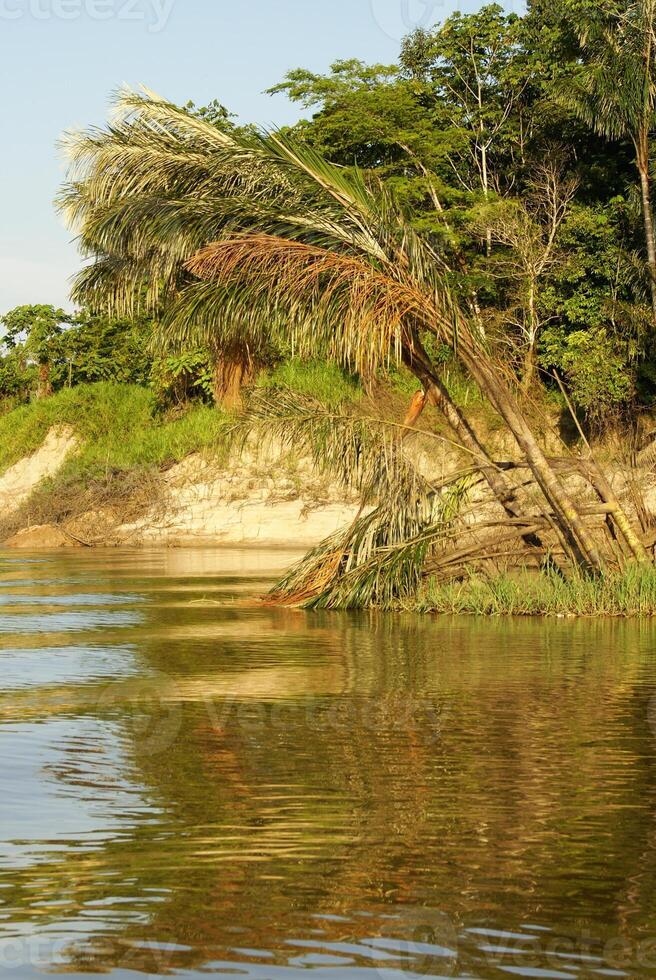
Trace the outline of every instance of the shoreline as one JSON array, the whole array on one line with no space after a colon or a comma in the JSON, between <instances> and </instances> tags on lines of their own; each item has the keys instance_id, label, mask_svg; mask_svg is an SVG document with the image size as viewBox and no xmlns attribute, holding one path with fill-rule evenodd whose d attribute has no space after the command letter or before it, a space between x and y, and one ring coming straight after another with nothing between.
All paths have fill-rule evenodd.
<instances>
[{"instance_id":1,"label":"shoreline","mask_svg":"<svg viewBox=\"0 0 656 980\"><path fill-rule=\"evenodd\" d=\"M329 573L344 532L370 517L351 485L329 478L318 458L307 458L297 446L270 439L241 443L233 438L234 417L196 409L174 421L158 418L150 397L134 387L100 384L57 394L45 402L37 402L6 417L0 476L0 551L7 555L40 555L72 551L111 555L152 551L238 554L280 556L277 571L283 575L303 557L316 552L319 583ZM292 586L287 596L308 608L376 608L425 614L536 617L651 617L656 615L656 569L628 566L626 572L590 578L573 573L568 579L522 568L522 549L491 556L488 564L467 563L467 550L458 543L488 533L504 517L493 497L474 487L449 540L460 560L449 567L450 582L440 585L430 579L439 565L439 557L419 575L408 575L385 593L367 585L363 590L330 595ZM403 445L410 466L422 485L441 484L462 469L464 461L449 443L435 447L431 434L418 431L414 441ZM648 466L641 471L641 489L647 526L656 519L656 480ZM631 503L632 485L617 465L609 474L626 507ZM580 475L568 477L571 493L585 507L595 506ZM508 458L507 448L499 435L496 459ZM135 418L140 410L139 426L126 430L125 417ZM103 434L106 418L113 419L113 428ZM604 515L599 511L599 527L603 530Z\"/></svg>"},{"instance_id":2,"label":"shoreline","mask_svg":"<svg viewBox=\"0 0 656 980\"><path fill-rule=\"evenodd\" d=\"M606 576L563 581L552 573L515 570L492 577L475 576L441 585L428 581L423 584L418 595L387 606L328 610L332 612L369 613L443 618L542 620L651 620L656 618L656 569L631 566L623 573L610 573ZM0 544L0 565L64 559L121 562L132 557L157 559L167 566L179 559L187 574L193 574L188 565L198 561L200 570L206 573L208 560L225 559L220 571L226 572L226 564L257 577L264 574L274 578L285 573L305 555L302 548L276 545L204 543L170 545L149 543L129 544L88 548L63 548L13 549ZM310 612L324 610L301 604L277 603L264 592L252 597L255 604L264 602L273 607Z\"/></svg>"}]
</instances>

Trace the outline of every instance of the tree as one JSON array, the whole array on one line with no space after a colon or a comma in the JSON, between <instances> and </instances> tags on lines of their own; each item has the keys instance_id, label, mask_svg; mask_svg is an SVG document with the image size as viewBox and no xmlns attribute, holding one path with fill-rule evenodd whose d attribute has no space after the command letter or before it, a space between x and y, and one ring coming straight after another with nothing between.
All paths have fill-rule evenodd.
<instances>
[{"instance_id":1,"label":"tree","mask_svg":"<svg viewBox=\"0 0 656 980\"><path fill-rule=\"evenodd\" d=\"M286 94L292 101L299 102L307 108L320 107L324 110L333 108L343 103L344 99L357 92L368 91L373 92L397 77L400 69L395 65L387 66L379 64L368 66L358 59L334 61L328 75L319 75L302 68L291 70L282 82L268 89L267 94Z\"/></svg>"},{"instance_id":2,"label":"tree","mask_svg":"<svg viewBox=\"0 0 656 980\"><path fill-rule=\"evenodd\" d=\"M529 392L535 381L538 342L544 321L540 306L540 293L543 282L558 260L558 233L567 216L578 186L576 178L564 176L563 162L555 154L535 168L525 197L520 201L505 201L495 207L485 209L479 220L488 230L493 240L506 248L504 253L496 257L493 267L496 274L511 286L511 307L500 312L504 322L515 327L521 338L522 362L521 374L524 391Z\"/></svg>"},{"instance_id":3,"label":"tree","mask_svg":"<svg viewBox=\"0 0 656 980\"><path fill-rule=\"evenodd\" d=\"M432 204L426 185L425 172L429 172L441 192L452 175L450 160L457 151L458 137L451 134L448 117L441 109L421 98L422 87L412 80L402 77L400 68L376 66L369 72L360 62L337 62L326 76L299 69L289 72L285 81L268 91L285 93L293 101L317 110L311 120L303 120L290 130L296 140L309 144L330 161L346 166L374 172L392 188L398 200L406 202L419 220L428 220ZM455 198L463 196L456 190Z\"/></svg>"},{"instance_id":4,"label":"tree","mask_svg":"<svg viewBox=\"0 0 656 980\"><path fill-rule=\"evenodd\" d=\"M258 140L250 130L235 128L223 106L216 101L199 110L191 104L176 110L177 130L157 132L157 124L147 123L140 131L127 120L104 133L74 134L68 143L74 159L72 173L79 164L82 181L73 180L61 196L60 206L80 235L82 253L95 259L78 277L72 292L73 299L94 312L120 318L149 317L156 320L189 279L184 262L231 219L222 202L213 203L217 175L213 173L214 164L222 168L211 150L232 147L238 137L247 145ZM214 357L214 390L216 399L230 408L239 402L241 385L250 378L267 348L249 341L245 334L229 345L207 345ZM180 354L180 337L166 335L171 354Z\"/></svg>"},{"instance_id":5,"label":"tree","mask_svg":"<svg viewBox=\"0 0 656 980\"><path fill-rule=\"evenodd\" d=\"M84 296L129 306L141 297L144 283L152 302L166 298L163 332L182 340L212 341L225 350L235 343L262 349L265 344L290 345L299 355L326 356L369 378L391 360L403 361L419 380L430 402L443 412L460 443L475 457L483 475L511 520L519 520L515 493L448 394L422 340L426 335L450 346L509 429L574 560L591 570L601 568L602 557L562 480L547 459L520 408L504 371L460 310L431 243L415 233L383 189L370 188L357 172L350 174L281 134L227 134L156 97L125 93L111 129L75 137L69 143L75 177L61 201L91 247L102 245L102 254L79 276L77 290ZM625 538L641 560L647 559L629 530ZM631 528L621 510L613 505L620 529Z\"/></svg>"},{"instance_id":6,"label":"tree","mask_svg":"<svg viewBox=\"0 0 656 980\"><path fill-rule=\"evenodd\" d=\"M71 326L61 336L59 346L61 365L52 380L57 387L111 380L124 384L148 384L153 361L153 354L151 350L152 322L145 318L121 319L91 313L83 308L70 319Z\"/></svg>"},{"instance_id":7,"label":"tree","mask_svg":"<svg viewBox=\"0 0 656 980\"><path fill-rule=\"evenodd\" d=\"M654 322L656 328L656 238L653 221L650 164L650 143L656 120L656 0L633 0L619 12L608 11L601 21L599 17L588 21L580 32L580 42L585 63L559 89L561 99L597 132L611 140L631 140L635 150L635 161L640 180L643 220Z\"/></svg>"},{"instance_id":8,"label":"tree","mask_svg":"<svg viewBox=\"0 0 656 980\"><path fill-rule=\"evenodd\" d=\"M506 15L498 4L492 4L471 15L454 14L433 32L417 31L404 40L401 62L408 74L423 81L429 94L446 109L452 127L461 135L465 154L452 160L454 176L467 189L481 188L486 202L493 191L501 191L506 177L495 163L504 152L522 151L527 138L525 116L522 111L522 99L530 80L530 63L522 49L521 22L516 15ZM509 142L517 145L510 149Z\"/></svg>"},{"instance_id":9,"label":"tree","mask_svg":"<svg viewBox=\"0 0 656 980\"><path fill-rule=\"evenodd\" d=\"M5 343L10 347L21 345L26 357L35 361L38 366L38 379L37 398L42 398L52 394L52 382L51 377L53 361L60 349L60 339L64 325L72 322L71 315L49 305L25 305L16 308L5 315L1 321L5 328Z\"/></svg>"}]
</instances>

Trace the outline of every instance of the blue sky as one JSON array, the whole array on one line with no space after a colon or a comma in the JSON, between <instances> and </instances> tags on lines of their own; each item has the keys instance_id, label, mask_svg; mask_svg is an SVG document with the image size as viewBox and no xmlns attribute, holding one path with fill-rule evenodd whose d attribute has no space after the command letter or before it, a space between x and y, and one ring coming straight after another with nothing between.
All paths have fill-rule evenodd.
<instances>
[{"instance_id":1,"label":"blue sky","mask_svg":"<svg viewBox=\"0 0 656 980\"><path fill-rule=\"evenodd\" d=\"M51 205L63 176L63 163L55 144L63 130L105 121L110 93L121 83L144 84L174 101L204 104L217 97L243 120L264 124L292 122L300 113L282 97L271 98L262 91L282 78L289 68L302 66L323 72L336 58L357 57L367 61L394 62L401 37L418 24L435 24L457 8L467 13L481 6L481 0L0 0L0 70L2 74L2 131L4 135L0 176L0 314L21 303L49 303L68 306L68 280L79 264L75 246ZM518 9L522 0L508 0L507 7Z\"/></svg>"}]
</instances>

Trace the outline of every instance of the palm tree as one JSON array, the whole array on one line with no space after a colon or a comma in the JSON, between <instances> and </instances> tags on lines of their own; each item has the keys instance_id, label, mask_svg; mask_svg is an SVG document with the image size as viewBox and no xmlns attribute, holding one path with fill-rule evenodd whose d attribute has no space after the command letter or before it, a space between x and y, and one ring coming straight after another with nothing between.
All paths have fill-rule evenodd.
<instances>
[{"instance_id":1,"label":"palm tree","mask_svg":"<svg viewBox=\"0 0 656 980\"><path fill-rule=\"evenodd\" d=\"M631 139L636 153L636 166L639 174L652 303L656 326L656 239L653 220L650 166L650 142L656 118L656 0L634 0L619 14L600 23L595 19L582 31L580 39L585 64L559 90L560 99L598 133L611 140Z\"/></svg>"},{"instance_id":2,"label":"palm tree","mask_svg":"<svg viewBox=\"0 0 656 980\"><path fill-rule=\"evenodd\" d=\"M223 350L261 351L266 345L292 346L299 356L327 357L369 378L391 361L404 362L420 383L428 401L443 412L459 444L470 453L511 521L520 519L516 491L449 396L421 341L426 334L449 344L510 430L570 556L588 569L599 569L603 563L595 542L558 473L545 456L514 397L512 377L505 372L477 330L472 329L449 291L438 254L413 229L382 189L369 187L359 173L342 169L280 134L226 133L151 94L124 93L119 97L116 118L110 127L68 137L72 177L59 202L72 225L79 229L83 247L96 258L78 277L74 295L88 303L108 305L126 313L140 304L163 307L162 338L180 343L213 343ZM633 542L630 546L643 561L646 554Z\"/></svg>"}]
</instances>

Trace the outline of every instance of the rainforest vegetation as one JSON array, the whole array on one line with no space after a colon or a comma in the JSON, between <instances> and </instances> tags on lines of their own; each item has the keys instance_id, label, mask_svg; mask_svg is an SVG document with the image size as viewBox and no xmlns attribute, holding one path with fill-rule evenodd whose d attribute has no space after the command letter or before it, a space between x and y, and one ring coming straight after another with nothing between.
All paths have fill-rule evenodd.
<instances>
[{"instance_id":1,"label":"rainforest vegetation","mask_svg":"<svg viewBox=\"0 0 656 980\"><path fill-rule=\"evenodd\" d=\"M238 124L223 104L176 106L149 92L120 91L111 124L64 137L70 172L57 204L87 259L73 286L74 315L46 306L23 307L6 313L0 371L0 398L7 412L60 391L102 382L148 389L164 423L202 405L215 406L244 437L256 429L306 452L362 497L359 520L311 554L278 586L277 598L332 607L391 603L418 596L428 580L439 585L508 559L557 577L620 575L631 565L651 566L651 519L640 494L656 396L656 251L652 191L656 120L656 0L530 0L524 17L492 4L405 37L395 65L368 65L354 59L335 62L325 76L296 67L271 88L301 106L305 116L296 126L268 131ZM425 446L456 446L467 462L438 482L419 467L411 449L418 426ZM547 448L544 434L560 418L561 448ZM492 428L508 436L503 460L487 437ZM476 535L466 535L477 511Z\"/></svg>"}]
</instances>

